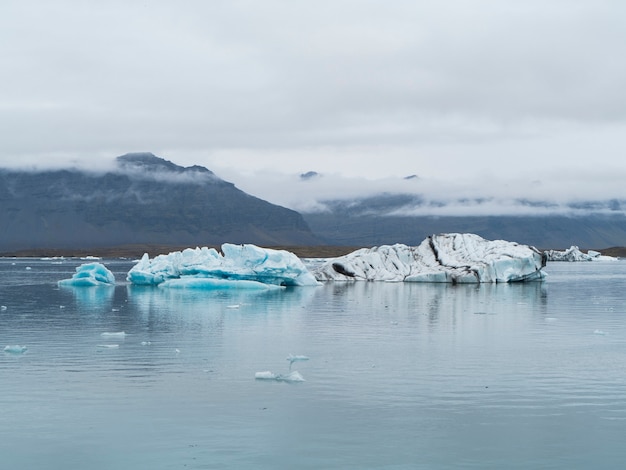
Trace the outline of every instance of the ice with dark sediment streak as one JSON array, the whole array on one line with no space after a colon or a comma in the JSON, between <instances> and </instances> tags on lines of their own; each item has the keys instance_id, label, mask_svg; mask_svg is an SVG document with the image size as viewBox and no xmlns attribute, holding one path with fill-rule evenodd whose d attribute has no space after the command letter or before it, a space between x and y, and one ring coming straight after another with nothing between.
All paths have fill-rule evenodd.
<instances>
[{"instance_id":1,"label":"ice with dark sediment streak","mask_svg":"<svg viewBox=\"0 0 626 470\"><path fill-rule=\"evenodd\" d=\"M4 352L11 354L21 354L25 353L28 349L26 346L18 345L8 345L4 347Z\"/></svg>"},{"instance_id":2,"label":"ice with dark sediment streak","mask_svg":"<svg viewBox=\"0 0 626 470\"><path fill-rule=\"evenodd\" d=\"M277 374L273 372L269 371L263 371L255 373L255 380L269 380L287 382L301 382L305 381L302 375L297 371L293 371L286 374Z\"/></svg>"},{"instance_id":3,"label":"ice with dark sediment streak","mask_svg":"<svg viewBox=\"0 0 626 470\"><path fill-rule=\"evenodd\" d=\"M314 269L315 277L321 281L376 281L399 282L460 283L489 283L535 281L542 281L546 276L542 270L546 262L546 257L536 248L502 240L489 241L475 234L450 233L430 236L417 246L410 246L399 244L360 249L347 255L331 259Z\"/></svg>"},{"instance_id":4,"label":"ice with dark sediment streak","mask_svg":"<svg viewBox=\"0 0 626 470\"><path fill-rule=\"evenodd\" d=\"M76 268L76 272L71 279L65 279L57 282L59 286L83 287L102 286L111 286L115 285L115 278L112 272L106 268L103 264L96 262L83 264Z\"/></svg>"}]
</instances>

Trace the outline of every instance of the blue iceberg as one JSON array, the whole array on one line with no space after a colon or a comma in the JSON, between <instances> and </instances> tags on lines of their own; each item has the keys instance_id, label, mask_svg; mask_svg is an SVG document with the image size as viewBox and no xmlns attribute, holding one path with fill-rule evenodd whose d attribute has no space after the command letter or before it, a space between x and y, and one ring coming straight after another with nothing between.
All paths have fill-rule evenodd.
<instances>
[{"instance_id":1,"label":"blue iceberg","mask_svg":"<svg viewBox=\"0 0 626 470\"><path fill-rule=\"evenodd\" d=\"M205 247L173 252L166 255L159 255L152 259L146 253L142 258L128 273L127 280L136 285L161 285L165 287L175 287L213 289L236 288L259 288L258 284L262 284L265 289L269 286L312 286L320 284L296 255L288 251L263 248L248 244L243 245L223 244L221 248L223 255L214 249Z\"/></svg>"},{"instance_id":2,"label":"blue iceberg","mask_svg":"<svg viewBox=\"0 0 626 470\"><path fill-rule=\"evenodd\" d=\"M76 268L76 272L71 279L65 279L57 282L59 286L75 286L79 287L102 286L111 286L115 284L115 278L111 271L106 268L103 264L96 262L81 265Z\"/></svg>"}]
</instances>

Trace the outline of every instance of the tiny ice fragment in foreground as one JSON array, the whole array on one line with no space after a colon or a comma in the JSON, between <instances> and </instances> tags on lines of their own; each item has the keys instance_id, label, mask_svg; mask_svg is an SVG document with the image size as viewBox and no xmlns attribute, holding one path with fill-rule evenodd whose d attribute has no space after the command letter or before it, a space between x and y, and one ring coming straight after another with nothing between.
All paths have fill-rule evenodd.
<instances>
[{"instance_id":1,"label":"tiny ice fragment in foreground","mask_svg":"<svg viewBox=\"0 0 626 470\"><path fill-rule=\"evenodd\" d=\"M108 337L109 338L125 338L126 334L124 331L120 331L122 332L102 332L100 336L104 338Z\"/></svg>"},{"instance_id":2,"label":"tiny ice fragment in foreground","mask_svg":"<svg viewBox=\"0 0 626 470\"><path fill-rule=\"evenodd\" d=\"M109 349L115 349L119 348L119 344L101 344L97 346L100 348Z\"/></svg>"},{"instance_id":3,"label":"tiny ice fragment in foreground","mask_svg":"<svg viewBox=\"0 0 626 470\"><path fill-rule=\"evenodd\" d=\"M308 356L300 355L291 355L291 354L285 359L291 363L299 361L308 361L309 359L309 357Z\"/></svg>"},{"instance_id":4,"label":"tiny ice fragment in foreground","mask_svg":"<svg viewBox=\"0 0 626 470\"><path fill-rule=\"evenodd\" d=\"M595 335L605 335L607 334L603 331L598 329L597 328L594 332Z\"/></svg>"},{"instance_id":5,"label":"tiny ice fragment in foreground","mask_svg":"<svg viewBox=\"0 0 626 470\"><path fill-rule=\"evenodd\" d=\"M280 374L276 374L270 371L263 371L255 373L255 379L260 380L271 380L287 382L301 382L305 381L301 374L297 371L290 372L289 374L284 375Z\"/></svg>"},{"instance_id":6,"label":"tiny ice fragment in foreground","mask_svg":"<svg viewBox=\"0 0 626 470\"><path fill-rule=\"evenodd\" d=\"M27 347L19 345L8 345L4 348L4 352L14 354L21 354L26 352L27 351Z\"/></svg>"}]
</instances>

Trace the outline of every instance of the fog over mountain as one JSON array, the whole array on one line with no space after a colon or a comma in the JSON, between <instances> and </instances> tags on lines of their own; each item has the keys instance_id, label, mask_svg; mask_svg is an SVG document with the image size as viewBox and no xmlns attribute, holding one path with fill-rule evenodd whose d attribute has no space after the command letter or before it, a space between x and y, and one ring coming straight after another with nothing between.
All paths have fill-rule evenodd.
<instances>
[{"instance_id":1,"label":"fog over mountain","mask_svg":"<svg viewBox=\"0 0 626 470\"><path fill-rule=\"evenodd\" d=\"M567 185L565 179L550 179L540 172L532 181L484 179L484 184L434 181L412 174L402 178L363 179L343 177L311 170L291 175L268 172L235 175L237 187L208 169L197 165L183 167L149 153L131 153L93 167L9 169L0 170L0 251L40 248L84 248L139 244L180 246L217 245L223 243L253 243L266 246L289 245L329 245L370 246L398 243L417 245L430 234L448 232L475 233L487 239L504 239L546 248L566 248L572 245L597 249L626 245L626 198L608 196L621 193L610 180L602 187L591 184Z\"/></svg>"},{"instance_id":2,"label":"fog over mountain","mask_svg":"<svg viewBox=\"0 0 626 470\"><path fill-rule=\"evenodd\" d=\"M320 242L311 232L300 214L292 210L272 204L243 192L230 183L219 178L209 170L201 166L182 167L148 153L137 153L120 156L108 171L77 169L34 170L28 171L9 169L0 170L0 250L5 251L39 248L87 248L134 244L189 245L214 245L226 242L272 245L291 244L315 244Z\"/></svg>"},{"instance_id":3,"label":"fog over mountain","mask_svg":"<svg viewBox=\"0 0 626 470\"><path fill-rule=\"evenodd\" d=\"M411 245L417 244L430 234L444 232L465 232L476 233L488 239L505 239L542 247L566 248L574 244L589 248L601 248L626 245L626 202L620 178L590 169L588 173L577 177L564 168L561 172L550 174L538 170L534 179L516 178L513 174L507 179L485 177L481 180L463 181L437 181L412 175L402 178L383 178L379 179L347 178L334 174L319 173L313 170L297 175L286 175L273 172L257 174L253 177L233 174L239 186L270 201L295 209L302 213L312 230L330 244L368 246L399 242Z\"/></svg>"}]
</instances>

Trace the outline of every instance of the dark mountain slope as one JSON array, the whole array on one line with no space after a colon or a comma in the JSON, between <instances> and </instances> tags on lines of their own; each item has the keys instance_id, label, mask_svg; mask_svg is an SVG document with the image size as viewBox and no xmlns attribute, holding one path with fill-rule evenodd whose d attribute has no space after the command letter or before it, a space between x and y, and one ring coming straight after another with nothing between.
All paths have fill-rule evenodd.
<instances>
[{"instance_id":1,"label":"dark mountain slope","mask_svg":"<svg viewBox=\"0 0 626 470\"><path fill-rule=\"evenodd\" d=\"M123 155L117 159L117 169L106 173L93 173L77 170L62 170L35 172L0 170L0 250L5 251L33 248L84 248L133 244L188 245L216 245L224 242L280 245L318 244L319 240L313 235L301 216L296 212L267 202L247 194L219 178L206 168L196 166L184 168L149 153Z\"/></svg>"},{"instance_id":2,"label":"dark mountain slope","mask_svg":"<svg viewBox=\"0 0 626 470\"><path fill-rule=\"evenodd\" d=\"M605 209L616 205L610 201L603 203L588 203L589 210L579 211L578 215L471 216L407 216L390 214L402 214L403 208L423 205L423 198L415 195L397 194L386 194L353 200L324 201L329 210L323 213L304 213L305 220L314 232L330 245L371 246L398 243L416 245L431 234L456 232L477 234L487 239L503 239L531 245L541 248L567 248L574 244L584 248L602 248L626 245L626 217L619 207L609 213Z\"/></svg>"}]
</instances>

